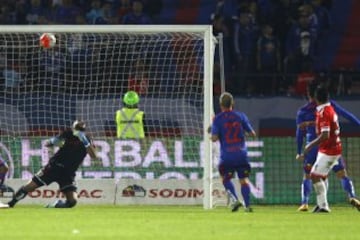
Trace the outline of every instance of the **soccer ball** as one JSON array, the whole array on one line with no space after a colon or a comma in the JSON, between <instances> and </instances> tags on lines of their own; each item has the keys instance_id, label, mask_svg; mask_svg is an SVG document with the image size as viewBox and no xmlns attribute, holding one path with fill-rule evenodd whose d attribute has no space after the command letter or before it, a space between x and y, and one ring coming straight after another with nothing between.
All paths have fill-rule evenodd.
<instances>
[{"instance_id":1,"label":"soccer ball","mask_svg":"<svg viewBox=\"0 0 360 240\"><path fill-rule=\"evenodd\" d=\"M56 43L56 38L54 34L50 33L43 33L40 37L40 46L47 49L50 48L54 47Z\"/></svg>"}]
</instances>

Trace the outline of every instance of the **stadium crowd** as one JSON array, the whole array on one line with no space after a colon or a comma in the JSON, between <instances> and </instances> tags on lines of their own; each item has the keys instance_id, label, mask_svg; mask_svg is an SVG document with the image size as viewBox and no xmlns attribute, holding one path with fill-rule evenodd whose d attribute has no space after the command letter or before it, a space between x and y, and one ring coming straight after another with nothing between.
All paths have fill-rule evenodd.
<instances>
[{"instance_id":1,"label":"stadium crowd","mask_svg":"<svg viewBox=\"0 0 360 240\"><path fill-rule=\"evenodd\" d=\"M328 83L333 94L344 95L351 94L353 77L351 69L324 69L317 64L319 60L319 47L324 39L328 37L332 22L330 12L332 8L332 0L216 0L212 1L214 7L213 12L208 18L208 23L213 24L215 36L222 32L224 44L225 77L227 90L236 94L259 95L276 95L280 94L297 95L305 95L306 84L309 80L317 78ZM3 0L0 11L0 24L92 24L175 24L164 20L164 0L21 0L17 1ZM8 69L2 64L1 84L6 82L6 78L12 78L11 84L15 86L21 81L19 72L26 67L18 63L16 68ZM215 94L220 94L219 60L216 56L214 75L214 88ZM2 63L6 56L0 56Z\"/></svg>"}]
</instances>

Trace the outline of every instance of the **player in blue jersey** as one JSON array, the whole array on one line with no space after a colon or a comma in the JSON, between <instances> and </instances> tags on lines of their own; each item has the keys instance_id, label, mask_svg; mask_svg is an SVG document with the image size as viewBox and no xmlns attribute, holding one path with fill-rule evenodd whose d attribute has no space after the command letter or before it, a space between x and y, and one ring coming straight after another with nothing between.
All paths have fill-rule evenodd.
<instances>
[{"instance_id":1,"label":"player in blue jersey","mask_svg":"<svg viewBox=\"0 0 360 240\"><path fill-rule=\"evenodd\" d=\"M218 141L220 142L220 153L219 172L222 178L223 184L226 190L234 201L232 208L233 212L237 211L242 205L238 198L237 193L231 180L235 172L239 179L241 187L241 192L244 202L245 211L251 213L252 209L250 206L250 187L248 178L251 171L251 169L247 153L247 149L245 141L245 137L246 135L254 137L257 136L251 125L247 117L244 113L233 110L234 101L232 95L225 91L220 97L220 104L221 112L216 115L213 122L211 131L212 135L211 138L213 142Z\"/></svg>"},{"instance_id":2,"label":"player in blue jersey","mask_svg":"<svg viewBox=\"0 0 360 240\"><path fill-rule=\"evenodd\" d=\"M8 172L9 168L5 160L2 159L0 155L0 194L3 194L4 189L8 187L5 185L4 184L7 172ZM1 202L0 203L0 208L6 208L7 206Z\"/></svg>"},{"instance_id":3,"label":"player in blue jersey","mask_svg":"<svg viewBox=\"0 0 360 240\"><path fill-rule=\"evenodd\" d=\"M3 185L5 181L6 175L9 169L9 168L5 160L2 159L0 155L0 190Z\"/></svg>"},{"instance_id":4,"label":"player in blue jersey","mask_svg":"<svg viewBox=\"0 0 360 240\"><path fill-rule=\"evenodd\" d=\"M58 183L61 192L65 194L66 200L64 201L58 200L53 203L48 205L47 207L63 208L70 208L75 206L77 202L77 198L75 180L75 175L77 170L83 161L86 155L89 154L91 158L96 159L96 154L95 149L89 136L85 132L85 122L76 120L73 124L71 129L67 129L60 134L47 141L47 147L58 146L61 148L51 157L49 161L32 179L32 180L20 188L15 194L12 200L7 204L12 207L20 200L26 197L27 194L42 186L47 185L53 182Z\"/></svg>"},{"instance_id":5,"label":"player in blue jersey","mask_svg":"<svg viewBox=\"0 0 360 240\"><path fill-rule=\"evenodd\" d=\"M318 84L316 81L312 81L308 86L307 90L309 102L300 108L297 113L296 123L297 125L296 135L297 147L297 151L296 160L303 160L304 175L301 187L301 205L298 209L298 211L309 211L308 203L312 188L312 184L310 176L310 171L317 158L318 147L313 147L304 159L301 154L304 143L304 138L306 138L306 143L313 141L317 136L315 128L316 110L315 94ZM347 175L344 164L343 159L340 158L337 165L334 166L332 170L341 181L342 186L348 195L350 203L360 211L360 203L357 199L355 193L352 181ZM345 118L356 125L360 127L360 120L355 117L354 115L338 105L335 101L331 100L330 102L337 114Z\"/></svg>"}]
</instances>

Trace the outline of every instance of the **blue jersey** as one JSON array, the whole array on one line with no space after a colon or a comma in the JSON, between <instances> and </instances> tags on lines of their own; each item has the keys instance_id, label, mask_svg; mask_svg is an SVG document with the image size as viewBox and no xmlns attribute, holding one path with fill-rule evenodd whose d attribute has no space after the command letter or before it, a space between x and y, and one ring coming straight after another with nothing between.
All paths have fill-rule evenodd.
<instances>
[{"instance_id":1,"label":"blue jersey","mask_svg":"<svg viewBox=\"0 0 360 240\"><path fill-rule=\"evenodd\" d=\"M298 125L306 121L315 121L316 117L316 102L309 102L299 109L297 113L296 124ZM302 152L303 140L306 135L306 143L308 143L315 139L317 136L315 128L315 124L309 126L304 129L297 128L296 134L297 146L297 153L299 154ZM351 122L360 127L360 120L355 116L351 113L347 111L336 103L335 101L331 100L330 102L333 107L336 113L340 116L342 116ZM315 147L313 151L317 152L317 147ZM316 159L316 154L315 157Z\"/></svg>"},{"instance_id":2,"label":"blue jersey","mask_svg":"<svg viewBox=\"0 0 360 240\"><path fill-rule=\"evenodd\" d=\"M249 132L254 131L246 115L243 113L235 111L223 111L215 116L212 127L212 135L217 135L219 139L220 143L220 162L226 162L235 164L241 162L247 162L247 149L245 141L245 132Z\"/></svg>"}]
</instances>

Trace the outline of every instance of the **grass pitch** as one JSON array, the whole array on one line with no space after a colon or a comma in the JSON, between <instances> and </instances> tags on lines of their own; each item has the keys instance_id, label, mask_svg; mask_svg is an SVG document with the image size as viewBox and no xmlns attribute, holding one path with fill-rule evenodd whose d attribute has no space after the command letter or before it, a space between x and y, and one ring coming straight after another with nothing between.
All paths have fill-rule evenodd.
<instances>
[{"instance_id":1,"label":"grass pitch","mask_svg":"<svg viewBox=\"0 0 360 240\"><path fill-rule=\"evenodd\" d=\"M308 212L296 212L297 206L254 206L254 213L246 213L241 210L232 214L229 209L224 207L211 210L205 210L200 206L193 207L183 206L103 206L79 205L72 209L47 209L40 206L28 206L19 204L13 209L0 209L1 229L1 239L19 239L30 240L49 239L53 240L58 239L64 240L73 239L88 239L105 240L110 239L163 240L186 239L192 240L231 239L276 240L287 239L291 240L304 239L310 240L315 239L322 239L333 240L337 239L360 240L360 212L349 206L332 206L331 214L315 214Z\"/></svg>"}]
</instances>

